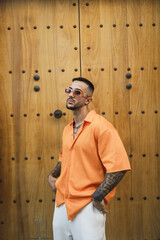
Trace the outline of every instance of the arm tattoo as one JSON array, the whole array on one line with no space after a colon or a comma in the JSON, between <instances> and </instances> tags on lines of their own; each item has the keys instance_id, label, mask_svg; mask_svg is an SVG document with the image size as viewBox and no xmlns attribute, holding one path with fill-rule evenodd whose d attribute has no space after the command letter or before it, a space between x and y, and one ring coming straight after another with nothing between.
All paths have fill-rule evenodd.
<instances>
[{"instance_id":1,"label":"arm tattoo","mask_svg":"<svg viewBox=\"0 0 160 240\"><path fill-rule=\"evenodd\" d=\"M53 177L58 178L60 176L61 170L61 162L58 162L56 166L51 172L49 175L52 175Z\"/></svg>"},{"instance_id":2,"label":"arm tattoo","mask_svg":"<svg viewBox=\"0 0 160 240\"><path fill-rule=\"evenodd\" d=\"M93 194L92 196L94 200L99 202L102 201L105 196L119 183L124 175L125 175L126 171L121 171L117 172L111 173L106 173L104 180Z\"/></svg>"}]
</instances>

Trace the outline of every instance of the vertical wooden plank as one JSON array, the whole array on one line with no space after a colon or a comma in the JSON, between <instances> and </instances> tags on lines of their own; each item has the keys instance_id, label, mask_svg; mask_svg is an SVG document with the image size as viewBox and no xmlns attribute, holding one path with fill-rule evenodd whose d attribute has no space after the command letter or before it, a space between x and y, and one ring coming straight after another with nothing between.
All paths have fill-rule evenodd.
<instances>
[{"instance_id":1,"label":"vertical wooden plank","mask_svg":"<svg viewBox=\"0 0 160 240\"><path fill-rule=\"evenodd\" d=\"M156 153L158 150L158 142L159 122L158 115L154 113L156 109L159 109L159 88L158 71L153 69L159 62L156 55L159 53L157 34L159 30L151 25L155 22L159 22L157 13L158 5L159 5L157 1L140 1L134 2L130 1L128 5L128 18L130 22L134 19L133 30L131 25L129 37L128 39L131 69L133 70L133 77L132 81L133 87L133 91L131 91L131 96L130 101L133 112L131 120L131 140L133 156L132 173L132 192L134 199L132 202L132 214L133 224L132 235L134 239L138 238L147 239L159 239L159 229L158 225L160 221L157 213L159 208L157 198L156 200L158 185L157 179L159 172L157 166L157 160ZM133 45L135 47L133 52Z\"/></svg>"},{"instance_id":2,"label":"vertical wooden plank","mask_svg":"<svg viewBox=\"0 0 160 240\"><path fill-rule=\"evenodd\" d=\"M102 112L106 114L106 118L112 122L117 129L127 150L128 154L130 151L130 144L129 115L128 113L130 109L129 98L129 93L126 87L127 80L126 80L125 75L127 72L127 64L128 50L126 42L126 30L124 26L126 19L126 6L124 1L88 1L86 5L85 1L81 1L80 17L81 21L80 23L81 27L82 71L82 76L89 78L95 84L95 101L93 95L93 102L92 106L98 113L102 114ZM130 210L131 178L129 172L124 181L119 185L115 199L110 203L109 210L110 213L107 217L106 231L107 239L128 239L131 231ZM112 226L116 225L116 229Z\"/></svg>"},{"instance_id":3,"label":"vertical wooden plank","mask_svg":"<svg viewBox=\"0 0 160 240\"><path fill-rule=\"evenodd\" d=\"M71 1L8 1L1 2L1 20L0 28L4 35L1 39L1 64L5 67L1 69L1 96L3 96L1 112L1 122L3 127L2 134L4 148L1 153L2 191L1 202L3 199L1 218L4 223L0 228L2 239L35 239L39 238L48 239L52 239L52 216L55 203L51 200L55 197L50 189L47 182L47 175L54 167L58 160L58 156L61 146L61 138L63 127L71 120L71 113L68 112L59 119L54 118L53 114L56 109L62 110L62 113L66 112L66 103L64 90L71 82L72 78L80 75L79 53L78 5L76 0L74 5ZM40 91L36 93L33 89L35 85L40 86ZM34 74L38 74L40 78L38 82L34 81ZM9 117L12 112L15 117ZM7 73L12 69L12 74ZM6 195L6 188L9 192ZM15 156L15 160L10 159ZM10 174L8 175L8 165ZM7 30L8 26L12 29Z\"/></svg>"}]
</instances>

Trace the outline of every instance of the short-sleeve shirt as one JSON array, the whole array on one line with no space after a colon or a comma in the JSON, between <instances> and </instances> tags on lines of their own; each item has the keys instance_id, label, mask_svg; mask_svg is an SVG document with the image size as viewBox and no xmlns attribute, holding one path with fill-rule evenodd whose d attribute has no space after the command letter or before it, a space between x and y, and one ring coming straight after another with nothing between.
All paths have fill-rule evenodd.
<instances>
[{"instance_id":1,"label":"short-sleeve shirt","mask_svg":"<svg viewBox=\"0 0 160 240\"><path fill-rule=\"evenodd\" d=\"M64 128L62 139L62 151L59 156L59 161L61 161L61 173L56 182L57 193L56 194L56 199L57 207L64 203L65 203L67 211L68 219L69 220L73 219L80 210L92 201L92 195L104 179L106 173L117 172L119 171L130 170L130 163L127 154L117 131L112 124L93 110L87 114L82 125L78 131L74 139L73 138L73 124L74 120ZM115 188L104 198L105 202L106 206L115 194Z\"/></svg>"}]
</instances>

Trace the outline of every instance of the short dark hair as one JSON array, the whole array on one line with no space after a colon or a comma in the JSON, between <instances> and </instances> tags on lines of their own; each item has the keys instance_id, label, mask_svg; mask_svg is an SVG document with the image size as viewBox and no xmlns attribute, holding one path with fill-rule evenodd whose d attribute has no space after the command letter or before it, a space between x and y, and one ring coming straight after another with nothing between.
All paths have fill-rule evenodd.
<instances>
[{"instance_id":1,"label":"short dark hair","mask_svg":"<svg viewBox=\"0 0 160 240\"><path fill-rule=\"evenodd\" d=\"M94 90L94 86L88 79L81 77L76 77L78 78L74 78L73 77L72 82L76 81L80 81L86 83L92 92L93 94Z\"/></svg>"}]
</instances>

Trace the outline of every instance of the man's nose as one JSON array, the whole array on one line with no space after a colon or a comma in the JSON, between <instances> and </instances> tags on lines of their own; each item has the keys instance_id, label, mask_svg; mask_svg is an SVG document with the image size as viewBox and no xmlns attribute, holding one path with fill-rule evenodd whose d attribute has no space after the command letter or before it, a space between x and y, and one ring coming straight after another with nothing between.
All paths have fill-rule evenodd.
<instances>
[{"instance_id":1,"label":"man's nose","mask_svg":"<svg viewBox=\"0 0 160 240\"><path fill-rule=\"evenodd\" d=\"M69 97L71 97L69 96L74 97L73 92L72 90L68 95Z\"/></svg>"}]
</instances>

